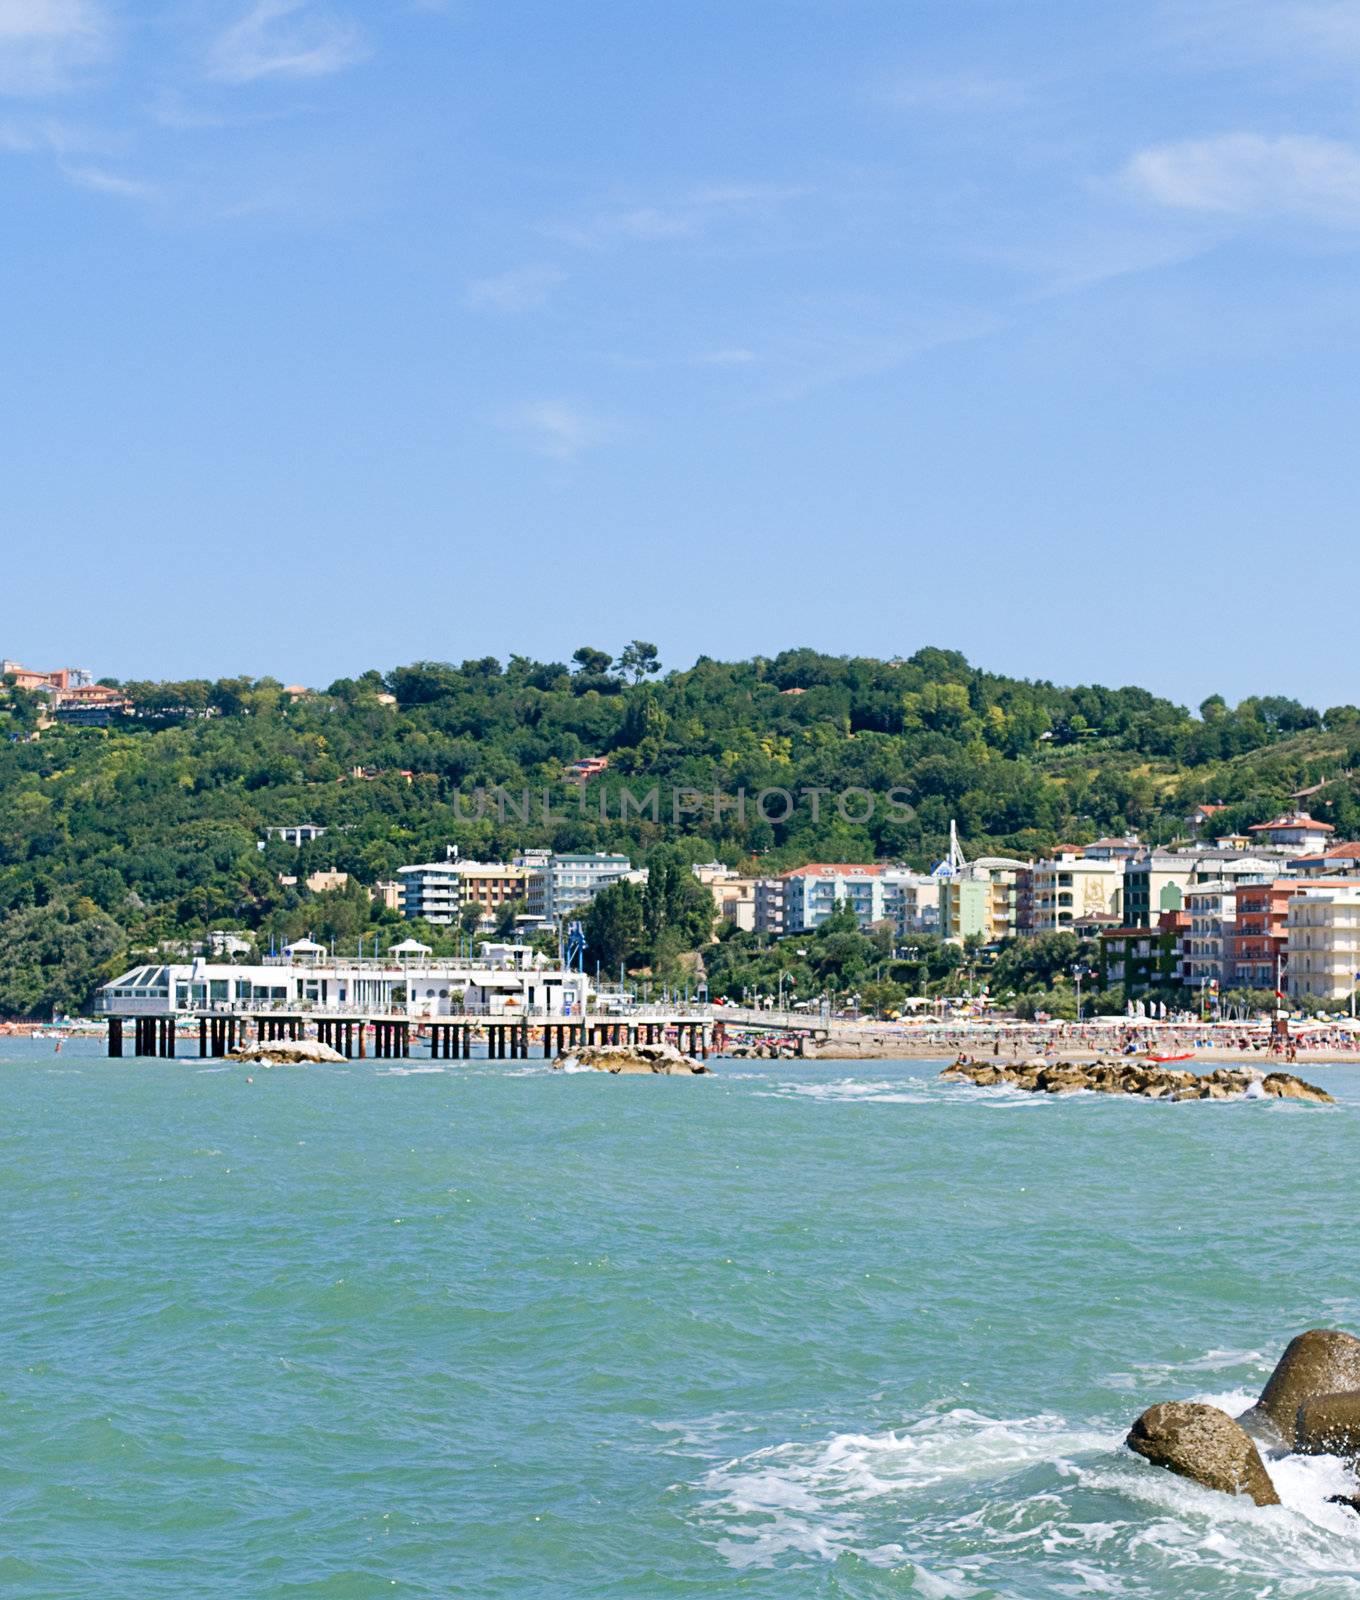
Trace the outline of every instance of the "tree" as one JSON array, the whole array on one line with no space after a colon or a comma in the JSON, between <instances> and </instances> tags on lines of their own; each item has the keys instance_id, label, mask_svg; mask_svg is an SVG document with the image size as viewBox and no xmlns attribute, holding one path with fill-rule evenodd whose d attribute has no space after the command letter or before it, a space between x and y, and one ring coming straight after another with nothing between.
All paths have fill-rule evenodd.
<instances>
[{"instance_id":1,"label":"tree","mask_svg":"<svg viewBox=\"0 0 1360 1600\"><path fill-rule=\"evenodd\" d=\"M701 660L661 677L642 639L618 657L584 646L570 666L523 657L416 662L381 677L371 669L294 703L266 676L125 685L147 713L102 729L50 723L29 740L49 702L0 684L0 917L88 899L140 948L197 941L209 927L232 926L264 939L310 928L346 948L396 915L368 906L368 892L406 863L441 859L452 842L469 858L502 859L526 848L621 851L640 862L661 843L678 850L662 862L629 958L677 969L701 948L716 992L858 990L880 977L920 994L961 985L963 951L917 935L913 960L892 964L853 926L758 949L730 936L711 944L712 904L688 863L718 857L756 876L814 861L880 860L927 868L941 857L951 818L958 818L972 855L1039 856L1058 841L1141 827L1148 842L1170 843L1195 803L1222 800L1218 831L1235 832L1288 806L1291 792L1328 778L1328 789L1310 803L1345 837L1359 837L1360 711L1340 705L1318 712L1280 696L1206 702L1202 718L1143 689L1021 681L974 668L959 653L931 648L890 662L797 649L744 661ZM1002 993L1070 991L1072 952L1001 951ZM574 760L607 753L610 770L546 817L537 799L514 816L487 795L535 796ZM788 820L769 821L752 797L771 789L822 791L820 818L800 800ZM351 875L352 892L312 898L279 880L333 867ZM673 790L732 797L744 786L748 802L699 817L670 813ZM842 819L831 796L854 784L878 798L878 814L863 826ZM329 830L316 845L295 850L267 830L305 820ZM660 793L660 813L621 816L619 784ZM457 950L465 924L427 929L412 921L406 928L441 952ZM46 959L25 943L29 996L44 991ZM896 788L910 803L890 813L883 797Z\"/></svg>"},{"instance_id":2,"label":"tree","mask_svg":"<svg viewBox=\"0 0 1360 1600\"><path fill-rule=\"evenodd\" d=\"M648 879L643 898L645 929L653 943L669 932L680 949L691 949L708 942L716 912L712 895L695 877L684 854L673 845L661 845L652 850L648 857Z\"/></svg>"},{"instance_id":3,"label":"tree","mask_svg":"<svg viewBox=\"0 0 1360 1600\"><path fill-rule=\"evenodd\" d=\"M484 907L477 901L469 901L460 908L458 915L458 924L464 934L470 935L475 933L480 927L484 913Z\"/></svg>"},{"instance_id":4,"label":"tree","mask_svg":"<svg viewBox=\"0 0 1360 1600\"><path fill-rule=\"evenodd\" d=\"M607 886L595 895L587 908L583 921L583 931L591 957L605 972L613 972L622 964L627 966L644 946L646 939L642 892L636 884L623 880Z\"/></svg>"},{"instance_id":5,"label":"tree","mask_svg":"<svg viewBox=\"0 0 1360 1600\"><path fill-rule=\"evenodd\" d=\"M650 642L634 640L625 647L619 658L617 665L619 671L632 677L634 684L640 684L643 678L656 675L660 670L657 647Z\"/></svg>"},{"instance_id":6,"label":"tree","mask_svg":"<svg viewBox=\"0 0 1360 1600\"><path fill-rule=\"evenodd\" d=\"M572 656L577 671L588 676L600 676L608 673L612 664L612 658L608 653L591 647L584 646L577 649Z\"/></svg>"},{"instance_id":7,"label":"tree","mask_svg":"<svg viewBox=\"0 0 1360 1600\"><path fill-rule=\"evenodd\" d=\"M85 1009L96 984L114 976L128 944L123 928L86 898L18 910L0 922L0 1015L11 1017L36 1017Z\"/></svg>"},{"instance_id":8,"label":"tree","mask_svg":"<svg viewBox=\"0 0 1360 1600\"><path fill-rule=\"evenodd\" d=\"M495 937L500 940L504 940L512 936L516 929L516 919L527 911L527 902L523 899L516 899L503 903L496 916L494 929Z\"/></svg>"}]
</instances>

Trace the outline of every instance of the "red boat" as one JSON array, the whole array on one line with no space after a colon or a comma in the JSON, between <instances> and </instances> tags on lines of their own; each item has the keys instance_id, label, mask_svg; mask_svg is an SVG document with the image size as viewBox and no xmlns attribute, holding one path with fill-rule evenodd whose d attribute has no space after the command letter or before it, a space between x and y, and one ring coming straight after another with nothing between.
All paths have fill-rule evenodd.
<instances>
[{"instance_id":1,"label":"red boat","mask_svg":"<svg viewBox=\"0 0 1360 1600\"><path fill-rule=\"evenodd\" d=\"M1149 1063L1161 1065L1194 1060L1195 1053L1193 1050L1177 1054L1162 1055L1150 1054L1145 1058Z\"/></svg>"}]
</instances>

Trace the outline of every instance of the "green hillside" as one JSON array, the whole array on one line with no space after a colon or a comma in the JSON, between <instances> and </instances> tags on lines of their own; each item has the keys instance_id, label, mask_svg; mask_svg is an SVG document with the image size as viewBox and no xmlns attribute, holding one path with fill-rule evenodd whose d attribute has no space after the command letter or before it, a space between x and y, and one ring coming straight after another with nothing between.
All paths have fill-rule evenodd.
<instances>
[{"instance_id":1,"label":"green hillside","mask_svg":"<svg viewBox=\"0 0 1360 1600\"><path fill-rule=\"evenodd\" d=\"M0 690L0 1012L30 1012L79 999L131 950L232 926L282 938L310 928L318 937L350 939L385 917L362 890L407 862L441 856L451 843L471 857L502 859L525 847L625 850L640 862L658 843L765 873L810 860L896 859L926 868L942 854L953 817L969 851L1031 855L1053 844L1134 829L1158 843L1176 837L1195 802L1225 801L1227 826L1256 821L1289 803L1290 792L1360 766L1360 711L1350 705L1319 710L1279 697L1207 701L1195 714L1138 688L1064 687L982 673L956 652L927 648L900 662L830 657L809 650L659 673L645 646L620 656L583 648L568 665L521 658L413 665L339 681L294 701L273 679L122 684L137 713L106 729L41 725L42 701L17 689ZM1310 808L1345 834L1360 833L1360 800L1348 778L1309 798ZM352 875L348 891L312 897L277 880L331 867ZM265 838L267 828L301 822L326 826L326 837L299 850ZM605 755L609 770L578 789L569 779L571 762ZM776 798L758 815L755 795L785 789L795 798L786 820ZM677 817L671 801L677 788L711 797ZM859 790L841 814L834 797Z\"/></svg>"}]
</instances>

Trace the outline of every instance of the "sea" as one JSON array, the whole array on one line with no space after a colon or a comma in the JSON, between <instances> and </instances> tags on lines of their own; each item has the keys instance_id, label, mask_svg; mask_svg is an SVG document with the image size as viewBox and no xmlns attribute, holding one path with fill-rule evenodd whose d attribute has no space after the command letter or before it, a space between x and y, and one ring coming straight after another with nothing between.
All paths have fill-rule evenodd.
<instances>
[{"instance_id":1,"label":"sea","mask_svg":"<svg viewBox=\"0 0 1360 1600\"><path fill-rule=\"evenodd\" d=\"M1254 1398L1289 1338L1312 1325L1360 1330L1360 1070L1307 1068L1339 1101L1333 1108L1264 1100L1167 1104L1085 1095L1054 1098L937 1082L938 1063L723 1062L706 1078L620 1078L520 1062L367 1062L305 1068L105 1059L95 1041L0 1040L0 1593L8 1600L355 1600L550 1596L562 1600L760 1600L1090 1596L1355 1598L1360 1591L1360 1517L1329 1497L1356 1489L1347 1464L1325 1456L1271 1467L1285 1504L1267 1509L1197 1488L1134 1457L1121 1444L1130 1423L1152 1401L1196 1396L1238 1411Z\"/></svg>"}]
</instances>

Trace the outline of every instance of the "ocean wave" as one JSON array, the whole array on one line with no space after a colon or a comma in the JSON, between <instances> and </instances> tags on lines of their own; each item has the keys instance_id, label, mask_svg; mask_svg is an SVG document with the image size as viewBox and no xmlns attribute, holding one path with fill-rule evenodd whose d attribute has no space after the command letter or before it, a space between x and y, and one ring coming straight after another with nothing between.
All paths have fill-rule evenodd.
<instances>
[{"instance_id":1,"label":"ocean wave","mask_svg":"<svg viewBox=\"0 0 1360 1600\"><path fill-rule=\"evenodd\" d=\"M1004 1085L982 1086L941 1081L937 1078L903 1078L895 1079L847 1077L834 1080L810 1082L771 1082L768 1089L756 1093L767 1097L810 1100L816 1102L869 1104L904 1104L925 1105L972 1104L1017 1106L1041 1104L1055 1097L1039 1096Z\"/></svg>"},{"instance_id":2,"label":"ocean wave","mask_svg":"<svg viewBox=\"0 0 1360 1600\"><path fill-rule=\"evenodd\" d=\"M731 1460L699 1479L699 1519L716 1553L734 1569L782 1568L849 1559L901 1569L921 1592L948 1595L1018 1592L1041 1563L1049 1593L1145 1595L1172 1593L1325 1597L1351 1595L1360 1572L1360 1517L1330 1497L1357 1492L1347 1464L1334 1457L1288 1458L1268 1464L1283 1505L1267 1508L1200 1488L1136 1458L1122 1445L1127 1423L1075 1422L1048 1413L1004 1420L956 1407L926 1415L890 1432L836 1434L815 1443L780 1443ZM1237 1389L1215 1400L1239 1411L1256 1396Z\"/></svg>"}]
</instances>

